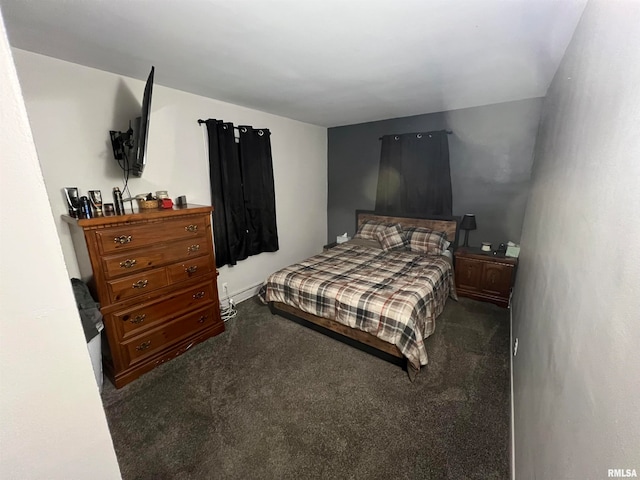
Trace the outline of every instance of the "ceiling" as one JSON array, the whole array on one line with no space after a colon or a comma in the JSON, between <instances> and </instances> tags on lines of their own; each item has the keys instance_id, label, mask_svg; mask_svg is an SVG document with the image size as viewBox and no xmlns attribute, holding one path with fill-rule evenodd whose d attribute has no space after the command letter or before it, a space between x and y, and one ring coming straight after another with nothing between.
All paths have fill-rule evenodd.
<instances>
[{"instance_id":1,"label":"ceiling","mask_svg":"<svg viewBox=\"0 0 640 480\"><path fill-rule=\"evenodd\" d=\"M585 6L585 0L171 0L0 0L0 5L12 46L144 81L152 65L156 66L155 83L321 126L330 127L544 96Z\"/></svg>"}]
</instances>

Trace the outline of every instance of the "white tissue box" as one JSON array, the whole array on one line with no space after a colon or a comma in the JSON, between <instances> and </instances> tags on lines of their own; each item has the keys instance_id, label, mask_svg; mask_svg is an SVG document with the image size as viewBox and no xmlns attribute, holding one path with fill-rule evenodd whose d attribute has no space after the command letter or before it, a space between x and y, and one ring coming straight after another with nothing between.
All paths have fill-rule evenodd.
<instances>
[{"instance_id":1,"label":"white tissue box","mask_svg":"<svg viewBox=\"0 0 640 480\"><path fill-rule=\"evenodd\" d=\"M339 244L346 242L352 238L348 236L337 236L336 238L336 242Z\"/></svg>"},{"instance_id":2,"label":"white tissue box","mask_svg":"<svg viewBox=\"0 0 640 480\"><path fill-rule=\"evenodd\" d=\"M504 254L508 257L518 258L520 251L520 246L514 245L508 245L507 247L506 254Z\"/></svg>"}]
</instances>

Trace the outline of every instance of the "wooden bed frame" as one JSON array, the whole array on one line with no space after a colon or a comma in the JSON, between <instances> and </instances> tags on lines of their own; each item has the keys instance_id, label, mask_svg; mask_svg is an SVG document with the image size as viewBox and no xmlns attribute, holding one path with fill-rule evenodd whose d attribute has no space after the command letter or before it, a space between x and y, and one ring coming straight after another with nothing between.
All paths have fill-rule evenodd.
<instances>
[{"instance_id":1,"label":"wooden bed frame","mask_svg":"<svg viewBox=\"0 0 640 480\"><path fill-rule=\"evenodd\" d=\"M369 333L346 326L333 320L316 316L280 302L269 302L269 307L272 313L279 315L371 354L407 369L407 363L405 358L396 346L384 341ZM457 246L459 217L435 217L427 218L378 214L373 211L363 210L356 210L356 231L363 222L367 220L381 221L391 223L398 223L404 227L422 227L446 233L448 239L453 246Z\"/></svg>"}]
</instances>

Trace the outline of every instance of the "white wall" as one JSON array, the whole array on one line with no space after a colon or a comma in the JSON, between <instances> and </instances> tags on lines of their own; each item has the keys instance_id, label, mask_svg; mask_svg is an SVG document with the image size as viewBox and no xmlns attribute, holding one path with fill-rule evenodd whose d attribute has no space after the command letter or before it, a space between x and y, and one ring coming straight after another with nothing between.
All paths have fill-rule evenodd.
<instances>
[{"instance_id":1,"label":"white wall","mask_svg":"<svg viewBox=\"0 0 640 480\"><path fill-rule=\"evenodd\" d=\"M0 15L0 147L2 166L0 178L0 315L0 476L4 479L50 479L93 478L110 479L121 478L90 360L85 340L51 212L3 22Z\"/></svg>"},{"instance_id":2,"label":"white wall","mask_svg":"<svg viewBox=\"0 0 640 480\"><path fill-rule=\"evenodd\" d=\"M228 282L231 295L262 282L271 271L320 251L326 240L327 171L327 129L160 86L163 72L156 69L148 144L148 163L141 178L129 179L131 194L168 190L170 196L186 195L190 203L211 205L205 137L206 127L197 124L197 119L213 118L271 129L280 251L251 257L235 266L221 268L218 283ZM129 119L139 114L144 82L21 50L13 49L14 55L31 125L65 258L71 276L79 275L68 227L58 219L66 210L61 190L65 186L78 186L83 194L92 189L99 189L108 200L114 186L122 186L121 173L113 157L108 134L109 130L126 130Z\"/></svg>"},{"instance_id":3,"label":"white wall","mask_svg":"<svg viewBox=\"0 0 640 480\"><path fill-rule=\"evenodd\" d=\"M546 98L533 168L533 185L525 217L522 239L522 251L514 300L514 335L519 338L519 352L514 359L515 467L517 479L607 479L609 469L635 469L640 476L640 224L637 217L640 209L640 1L592 0L588 5Z\"/></svg>"}]
</instances>

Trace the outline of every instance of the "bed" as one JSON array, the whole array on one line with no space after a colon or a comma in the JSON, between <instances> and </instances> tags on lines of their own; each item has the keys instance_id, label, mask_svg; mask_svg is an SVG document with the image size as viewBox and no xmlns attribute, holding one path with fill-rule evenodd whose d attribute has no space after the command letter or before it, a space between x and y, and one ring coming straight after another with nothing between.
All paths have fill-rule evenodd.
<instances>
[{"instance_id":1,"label":"bed","mask_svg":"<svg viewBox=\"0 0 640 480\"><path fill-rule=\"evenodd\" d=\"M451 257L452 246L457 244L458 218L425 218L392 216L359 209L356 213L356 234L353 239L276 272L268 277L260 292L260 298L268 305L273 313L287 318L406 368L411 380L428 361L424 340L435 331L435 320L441 314L448 297L456 298L454 272Z\"/></svg>"}]
</instances>

